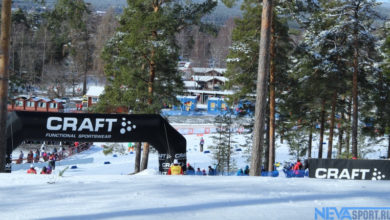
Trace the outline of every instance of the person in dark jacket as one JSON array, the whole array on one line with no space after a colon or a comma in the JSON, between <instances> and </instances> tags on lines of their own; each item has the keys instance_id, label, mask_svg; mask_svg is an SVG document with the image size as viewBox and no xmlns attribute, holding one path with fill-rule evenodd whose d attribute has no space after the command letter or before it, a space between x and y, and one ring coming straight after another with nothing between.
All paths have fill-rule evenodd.
<instances>
[{"instance_id":1,"label":"person in dark jacket","mask_svg":"<svg viewBox=\"0 0 390 220\"><path fill-rule=\"evenodd\" d=\"M208 175L215 175L215 170L210 166L208 166Z\"/></svg>"},{"instance_id":2,"label":"person in dark jacket","mask_svg":"<svg viewBox=\"0 0 390 220\"><path fill-rule=\"evenodd\" d=\"M55 161L56 159L54 154L51 154L49 157L49 166L52 167L53 170L55 170Z\"/></svg>"},{"instance_id":3,"label":"person in dark jacket","mask_svg":"<svg viewBox=\"0 0 390 220\"><path fill-rule=\"evenodd\" d=\"M40 174L48 174L47 171L47 170L46 166L44 166L41 171Z\"/></svg>"},{"instance_id":4,"label":"person in dark jacket","mask_svg":"<svg viewBox=\"0 0 390 220\"><path fill-rule=\"evenodd\" d=\"M249 167L247 164L244 171L244 175L249 175Z\"/></svg>"}]
</instances>

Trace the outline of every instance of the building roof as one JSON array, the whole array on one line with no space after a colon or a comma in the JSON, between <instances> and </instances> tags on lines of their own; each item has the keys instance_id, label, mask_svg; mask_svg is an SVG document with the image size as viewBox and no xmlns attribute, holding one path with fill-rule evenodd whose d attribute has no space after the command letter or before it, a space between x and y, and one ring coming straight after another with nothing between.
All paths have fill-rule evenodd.
<instances>
[{"instance_id":1,"label":"building roof","mask_svg":"<svg viewBox=\"0 0 390 220\"><path fill-rule=\"evenodd\" d=\"M195 88L199 86L199 84L195 81L183 81L185 89L186 88Z\"/></svg>"},{"instance_id":2,"label":"building roof","mask_svg":"<svg viewBox=\"0 0 390 220\"><path fill-rule=\"evenodd\" d=\"M225 82L229 80L225 77L219 76L200 76L196 75L194 76L193 77L194 81L198 81L205 82L211 81L215 79L216 80L220 80L218 81Z\"/></svg>"},{"instance_id":3,"label":"building roof","mask_svg":"<svg viewBox=\"0 0 390 220\"><path fill-rule=\"evenodd\" d=\"M196 73L206 73L214 71L219 73L221 74L225 73L227 69L225 68L207 68L197 67L193 67L192 70Z\"/></svg>"},{"instance_id":4,"label":"building roof","mask_svg":"<svg viewBox=\"0 0 390 220\"><path fill-rule=\"evenodd\" d=\"M102 86L90 86L88 89L88 90L86 94L86 96L93 97L99 97L102 93L103 95L104 89L104 87Z\"/></svg>"}]
</instances>

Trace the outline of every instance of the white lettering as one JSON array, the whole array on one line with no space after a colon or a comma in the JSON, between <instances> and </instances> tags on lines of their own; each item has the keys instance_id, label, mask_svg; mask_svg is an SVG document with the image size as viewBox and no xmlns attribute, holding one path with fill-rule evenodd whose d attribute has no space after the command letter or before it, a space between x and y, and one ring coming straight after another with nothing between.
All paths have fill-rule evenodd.
<instances>
[{"instance_id":1,"label":"white lettering","mask_svg":"<svg viewBox=\"0 0 390 220\"><path fill-rule=\"evenodd\" d=\"M104 123L101 123L105 121L105 119L101 118L96 118L95 132L99 131L99 128L103 128L104 127Z\"/></svg>"},{"instance_id":2,"label":"white lettering","mask_svg":"<svg viewBox=\"0 0 390 220\"><path fill-rule=\"evenodd\" d=\"M332 177L336 179L338 178L338 174L339 170L336 168L329 168L328 171L328 176L326 177L330 178Z\"/></svg>"},{"instance_id":3,"label":"white lettering","mask_svg":"<svg viewBox=\"0 0 390 220\"><path fill-rule=\"evenodd\" d=\"M73 131L81 131L98 132L102 129L106 128L108 132L112 132L114 125L118 120L114 118L105 119L103 118L96 118L94 122L91 118L84 118L80 123L77 118L73 117L49 117L47 120L46 128L49 130L54 131L61 131L59 130L66 131L68 130Z\"/></svg>"},{"instance_id":4,"label":"white lettering","mask_svg":"<svg viewBox=\"0 0 390 220\"><path fill-rule=\"evenodd\" d=\"M346 179L350 179L350 175L348 169L343 169L340 174L339 179L345 178Z\"/></svg>"},{"instance_id":5,"label":"white lettering","mask_svg":"<svg viewBox=\"0 0 390 220\"><path fill-rule=\"evenodd\" d=\"M66 117L64 118L63 129L61 130L65 131L69 128L71 128L72 131L76 131L77 129L77 118L70 118Z\"/></svg>"},{"instance_id":6,"label":"white lettering","mask_svg":"<svg viewBox=\"0 0 390 220\"><path fill-rule=\"evenodd\" d=\"M326 171L328 171L324 168L317 168L315 173L315 177L318 178L326 178ZM320 174L321 171L323 174Z\"/></svg>"},{"instance_id":7,"label":"white lettering","mask_svg":"<svg viewBox=\"0 0 390 220\"><path fill-rule=\"evenodd\" d=\"M48 130L52 130L57 131L61 129L61 124L59 124L55 126L54 127L52 123L53 121L62 122L62 118L58 117L49 117L47 121L47 128Z\"/></svg>"},{"instance_id":8,"label":"white lettering","mask_svg":"<svg viewBox=\"0 0 390 220\"><path fill-rule=\"evenodd\" d=\"M352 169L352 172L351 179L356 179L354 178L359 176L359 169Z\"/></svg>"},{"instance_id":9,"label":"white lettering","mask_svg":"<svg viewBox=\"0 0 390 220\"><path fill-rule=\"evenodd\" d=\"M361 169L360 171L362 174L362 179L365 180L366 173L369 173L371 171L368 169Z\"/></svg>"},{"instance_id":10,"label":"white lettering","mask_svg":"<svg viewBox=\"0 0 390 220\"><path fill-rule=\"evenodd\" d=\"M93 125L90 119L89 118L85 118L81 124L78 130L79 131L81 131L85 129L89 130L91 133L93 130Z\"/></svg>"},{"instance_id":11,"label":"white lettering","mask_svg":"<svg viewBox=\"0 0 390 220\"><path fill-rule=\"evenodd\" d=\"M108 122L108 130L106 131L111 132L112 130L113 123L117 122L117 119L106 119L106 122Z\"/></svg>"}]
</instances>

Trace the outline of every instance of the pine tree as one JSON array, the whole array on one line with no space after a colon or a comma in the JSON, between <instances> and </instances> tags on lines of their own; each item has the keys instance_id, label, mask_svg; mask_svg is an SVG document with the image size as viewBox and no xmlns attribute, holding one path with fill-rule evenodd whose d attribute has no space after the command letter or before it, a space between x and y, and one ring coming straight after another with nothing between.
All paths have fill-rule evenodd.
<instances>
[{"instance_id":1,"label":"pine tree","mask_svg":"<svg viewBox=\"0 0 390 220\"><path fill-rule=\"evenodd\" d=\"M215 160L217 169L218 172L223 174L225 172L230 173L234 168L234 161L232 156L233 152L233 144L236 142L232 140L233 131L232 130L233 120L231 112L225 114L216 116L214 123L217 129L216 135L212 136L213 140L217 144L210 147L213 153L213 159Z\"/></svg>"},{"instance_id":2,"label":"pine tree","mask_svg":"<svg viewBox=\"0 0 390 220\"><path fill-rule=\"evenodd\" d=\"M256 79L258 70L259 50L261 14L261 5L259 1L247 0L242 5L241 9L244 11L243 18L235 20L236 26L233 32L233 43L228 58L228 69L225 75L230 79L226 84L226 88L235 90L235 94L230 97L231 103L235 103L244 99L253 101L253 95L256 90ZM265 166L273 169L274 158L275 128L275 111L276 105L275 100L285 88L287 75L286 72L289 63L288 58L288 54L292 47L291 46L288 31L287 19L279 17L280 11L275 9L273 15L271 43L271 54L270 81L265 84L270 87L269 141L270 154L266 156L266 161L271 161Z\"/></svg>"},{"instance_id":3,"label":"pine tree","mask_svg":"<svg viewBox=\"0 0 390 220\"><path fill-rule=\"evenodd\" d=\"M201 21L202 16L211 12L217 3L211 0L198 4L191 1L187 2L169 0L165 1L147 0L127 0L128 7L124 11L120 19L118 30L113 38L109 41L104 50L103 57L106 63L105 72L109 81L97 107L97 111L114 112L119 108L126 112L139 113L159 113L164 103L176 103L176 96L184 89L180 74L177 70L178 48L175 35L187 26L192 25L204 26ZM149 149L149 145L145 144L141 170L147 168Z\"/></svg>"}]
</instances>

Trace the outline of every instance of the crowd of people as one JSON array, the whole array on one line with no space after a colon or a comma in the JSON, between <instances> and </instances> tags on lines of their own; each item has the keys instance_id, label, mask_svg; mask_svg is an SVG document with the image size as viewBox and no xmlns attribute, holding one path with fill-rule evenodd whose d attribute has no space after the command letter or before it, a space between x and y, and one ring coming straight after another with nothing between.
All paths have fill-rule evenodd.
<instances>
[{"instance_id":1,"label":"crowd of people","mask_svg":"<svg viewBox=\"0 0 390 220\"><path fill-rule=\"evenodd\" d=\"M79 142L75 142L69 145L68 150L65 150L65 147L63 145L58 148L54 147L50 152L44 142L40 148L34 151L30 150L26 158L27 163L32 163L29 170L27 170L27 173L32 174L38 174L35 168L34 163L43 162L48 162L48 165L43 167L40 174L51 174L52 170L54 170L56 165L56 161L62 160L66 157L75 154L73 153L78 153L89 148L90 144L87 143L79 145L81 144ZM24 155L23 151L20 151L19 157L16 161L16 164L20 164L23 163Z\"/></svg>"},{"instance_id":2,"label":"crowd of people","mask_svg":"<svg viewBox=\"0 0 390 220\"><path fill-rule=\"evenodd\" d=\"M207 173L205 169L202 169L202 170L198 167L196 171L195 170L188 162L187 164L186 171L184 172L182 167L178 161L176 158L170 167L167 174L170 175L192 175L205 176L207 175L212 176L216 175L216 170L210 166L208 166L208 170Z\"/></svg>"}]
</instances>

